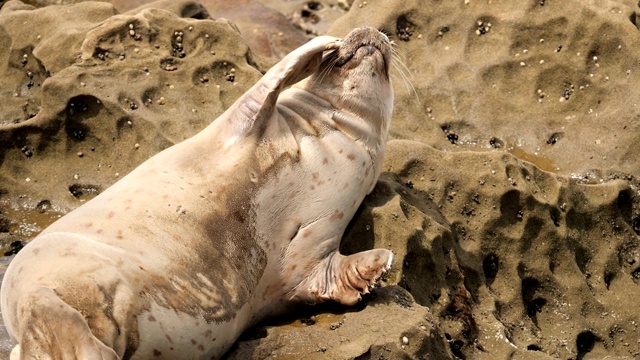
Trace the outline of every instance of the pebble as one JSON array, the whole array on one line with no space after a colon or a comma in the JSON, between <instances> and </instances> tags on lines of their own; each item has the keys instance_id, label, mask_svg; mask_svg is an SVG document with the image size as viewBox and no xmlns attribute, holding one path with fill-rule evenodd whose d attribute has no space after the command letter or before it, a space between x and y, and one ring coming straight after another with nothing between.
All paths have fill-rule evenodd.
<instances>
[{"instance_id":1,"label":"pebble","mask_svg":"<svg viewBox=\"0 0 640 360\"><path fill-rule=\"evenodd\" d=\"M135 149L139 149L140 148L140 144L136 143L134 146Z\"/></svg>"},{"instance_id":2,"label":"pebble","mask_svg":"<svg viewBox=\"0 0 640 360\"><path fill-rule=\"evenodd\" d=\"M84 156L83 152L77 152L77 156L81 158Z\"/></svg>"},{"instance_id":3,"label":"pebble","mask_svg":"<svg viewBox=\"0 0 640 360\"><path fill-rule=\"evenodd\" d=\"M402 337L402 342L404 345L408 345L409 343L409 339L405 336Z\"/></svg>"}]
</instances>

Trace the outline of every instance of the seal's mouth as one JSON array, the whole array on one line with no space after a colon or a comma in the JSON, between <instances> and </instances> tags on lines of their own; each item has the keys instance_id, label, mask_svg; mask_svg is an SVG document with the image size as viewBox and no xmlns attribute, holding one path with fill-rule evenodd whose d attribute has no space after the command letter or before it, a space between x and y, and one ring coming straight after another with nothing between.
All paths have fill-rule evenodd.
<instances>
[{"instance_id":1,"label":"seal's mouth","mask_svg":"<svg viewBox=\"0 0 640 360\"><path fill-rule=\"evenodd\" d=\"M389 72L389 62L391 50L391 45L387 36L376 29L369 27L364 27L353 30L345 37L340 46L332 55L335 56L335 65L341 67L353 62L352 66L348 67L354 67L358 65L362 59L368 56L372 56L377 52L381 53L384 64L384 70L387 77Z\"/></svg>"}]
</instances>

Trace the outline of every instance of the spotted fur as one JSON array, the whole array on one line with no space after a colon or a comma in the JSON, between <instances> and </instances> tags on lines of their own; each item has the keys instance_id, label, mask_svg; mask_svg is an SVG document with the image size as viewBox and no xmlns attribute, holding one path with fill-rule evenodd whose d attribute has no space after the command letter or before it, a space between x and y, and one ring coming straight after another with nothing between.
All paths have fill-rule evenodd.
<instances>
[{"instance_id":1,"label":"spotted fur","mask_svg":"<svg viewBox=\"0 0 640 360\"><path fill-rule=\"evenodd\" d=\"M104 192L50 226L20 252L7 270L0 295L0 302L7 330L19 343L12 353L12 359L42 358L61 359L208 359L222 356L242 332L264 316L280 312L293 302L317 303L328 299L353 305L391 264L391 252L379 249L343 257L337 250L344 230L366 194L371 191L379 175L394 100L388 72L390 49L388 38L373 28L354 29L344 40L323 36L315 39L285 57L229 109L201 133L154 156Z\"/></svg>"}]
</instances>

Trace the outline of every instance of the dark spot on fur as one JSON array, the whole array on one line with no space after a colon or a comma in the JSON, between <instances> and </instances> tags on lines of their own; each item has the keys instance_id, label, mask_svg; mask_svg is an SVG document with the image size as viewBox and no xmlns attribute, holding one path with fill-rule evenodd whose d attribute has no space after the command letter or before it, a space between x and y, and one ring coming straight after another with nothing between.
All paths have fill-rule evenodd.
<instances>
[{"instance_id":1,"label":"dark spot on fur","mask_svg":"<svg viewBox=\"0 0 640 360\"><path fill-rule=\"evenodd\" d=\"M153 356L155 357L159 357L163 354L161 352L156 349L154 349L153 352Z\"/></svg>"},{"instance_id":2,"label":"dark spot on fur","mask_svg":"<svg viewBox=\"0 0 640 360\"><path fill-rule=\"evenodd\" d=\"M323 165L327 165L328 163L328 159L326 158L324 158L322 163Z\"/></svg>"},{"instance_id":3,"label":"dark spot on fur","mask_svg":"<svg viewBox=\"0 0 640 360\"><path fill-rule=\"evenodd\" d=\"M347 158L351 161L355 160L355 155L351 154L349 154L348 153Z\"/></svg>"},{"instance_id":4,"label":"dark spot on fur","mask_svg":"<svg viewBox=\"0 0 640 360\"><path fill-rule=\"evenodd\" d=\"M329 219L332 220L338 220L343 218L344 214L345 213L338 211L340 210L335 210L335 212L331 215Z\"/></svg>"},{"instance_id":5,"label":"dark spot on fur","mask_svg":"<svg viewBox=\"0 0 640 360\"><path fill-rule=\"evenodd\" d=\"M115 216L115 212L111 211L107 214L107 219L110 219L114 217Z\"/></svg>"},{"instance_id":6,"label":"dark spot on fur","mask_svg":"<svg viewBox=\"0 0 640 360\"><path fill-rule=\"evenodd\" d=\"M117 239L121 240L123 239L123 235L122 230L118 229L120 230L117 230L116 237Z\"/></svg>"},{"instance_id":7,"label":"dark spot on fur","mask_svg":"<svg viewBox=\"0 0 640 360\"><path fill-rule=\"evenodd\" d=\"M192 339L190 340L193 345L197 344L196 340Z\"/></svg>"},{"instance_id":8,"label":"dark spot on fur","mask_svg":"<svg viewBox=\"0 0 640 360\"><path fill-rule=\"evenodd\" d=\"M148 316L148 320L151 322L155 322L156 320L156 318L152 315L151 314Z\"/></svg>"},{"instance_id":9,"label":"dark spot on fur","mask_svg":"<svg viewBox=\"0 0 640 360\"><path fill-rule=\"evenodd\" d=\"M172 338L171 339L170 335L166 334L165 336L170 343L173 343Z\"/></svg>"}]
</instances>

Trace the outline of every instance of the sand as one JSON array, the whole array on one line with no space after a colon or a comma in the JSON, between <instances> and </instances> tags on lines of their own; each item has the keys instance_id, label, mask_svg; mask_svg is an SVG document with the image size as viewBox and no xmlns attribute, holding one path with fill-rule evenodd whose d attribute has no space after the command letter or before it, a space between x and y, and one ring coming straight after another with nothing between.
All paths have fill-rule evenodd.
<instances>
[{"instance_id":1,"label":"sand","mask_svg":"<svg viewBox=\"0 0 640 360\"><path fill-rule=\"evenodd\" d=\"M212 121L284 54L315 35L343 35L355 27L367 25L382 29L397 45L393 72L396 100L391 136L381 179L359 210L343 239L342 252L349 253L376 247L390 248L397 256L382 288L353 308L328 305L268 321L247 332L227 356L231 359L297 358L338 359L364 358L469 359L601 359L607 356L628 359L640 357L640 313L635 306L640 295L640 93L638 6L634 1L484 0L428 1L395 0L259 1L162 1L150 4L143 0L102 2L33 1L39 8L9 0L0 10L0 244L5 267L15 252L52 221L99 193L153 154L192 135ZM0 346L5 357L11 344L0 327ZM72 5L41 7L60 2Z\"/></svg>"}]
</instances>

